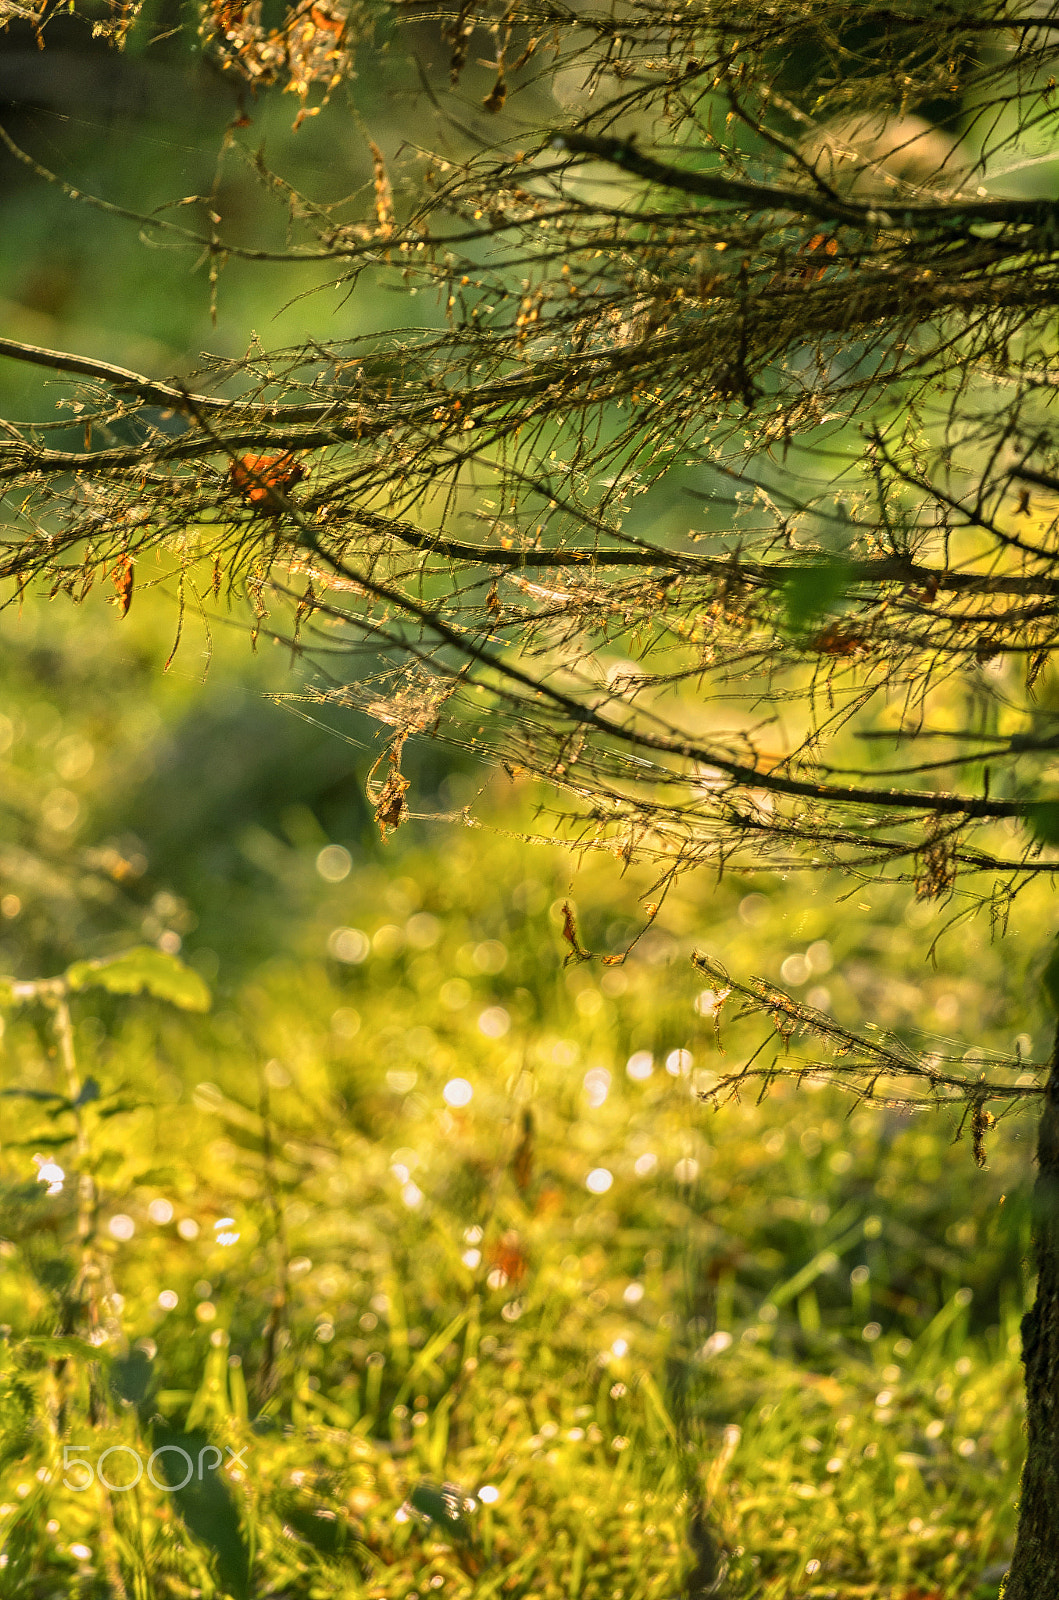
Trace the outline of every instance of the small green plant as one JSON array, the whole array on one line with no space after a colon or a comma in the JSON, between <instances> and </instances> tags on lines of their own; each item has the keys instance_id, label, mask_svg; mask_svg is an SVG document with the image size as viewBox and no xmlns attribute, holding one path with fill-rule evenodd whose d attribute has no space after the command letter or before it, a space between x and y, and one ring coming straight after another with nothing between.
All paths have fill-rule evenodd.
<instances>
[{"instance_id":1,"label":"small green plant","mask_svg":"<svg viewBox=\"0 0 1059 1600\"><path fill-rule=\"evenodd\" d=\"M65 1442L75 1419L95 1430L112 1426L112 1366L129 1356L120 1316L122 1299L114 1284L107 1255L98 1249L99 1192L91 1129L92 1118L108 1118L128 1108L120 1085L104 1088L94 1075L82 1076L77 1058L71 1000L92 990L118 996L147 994L184 1010L205 1011L211 1003L208 989L201 977L168 952L141 945L109 958L77 961L59 976L26 980L0 978L0 1008L35 1007L43 1011L45 1036L58 1063L61 1087L51 1090L9 1084L0 1093L7 1100L31 1099L44 1104L51 1127L50 1155L34 1157L48 1196L61 1191L70 1175L76 1197L73 1269L65 1272L60 1242L58 1255L51 1252L40 1277L52 1290L57 1303L54 1333L29 1340L46 1365L40 1369L43 1412L49 1424L51 1469L85 1466ZM16 1588L31 1579L37 1563L34 1498L7 1530L5 1580ZM102 1559L113 1594L125 1593L107 1480L88 1469L98 1500Z\"/></svg>"},{"instance_id":2,"label":"small green plant","mask_svg":"<svg viewBox=\"0 0 1059 1600\"><path fill-rule=\"evenodd\" d=\"M139 946L110 958L78 961L57 977L22 980L0 977L0 1008L31 1005L43 1007L61 1070L63 1089L52 1092L9 1085L0 1092L7 1099L26 1097L46 1102L55 1129L53 1141L56 1152L72 1144L77 1204L78 1270L63 1303L58 1330L60 1338L84 1331L91 1344L101 1343L100 1335L116 1337L119 1326L114 1310L114 1291L104 1263L95 1251L98 1210L98 1191L93 1168L87 1109L94 1104L97 1115L110 1116L123 1109L120 1091L105 1092L93 1075L82 1079L77 1060L70 1002L73 996L94 990L124 996L146 993L184 1010L206 1011L211 1000L204 980L172 955L149 946ZM39 1169L51 1188L63 1186L67 1173L51 1159Z\"/></svg>"}]
</instances>

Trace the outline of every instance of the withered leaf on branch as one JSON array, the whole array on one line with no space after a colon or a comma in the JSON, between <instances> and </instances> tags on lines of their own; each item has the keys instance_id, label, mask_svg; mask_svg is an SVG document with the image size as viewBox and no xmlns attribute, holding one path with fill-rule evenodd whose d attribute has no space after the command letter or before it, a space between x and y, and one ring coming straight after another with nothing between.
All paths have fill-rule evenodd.
<instances>
[{"instance_id":1,"label":"withered leaf on branch","mask_svg":"<svg viewBox=\"0 0 1059 1600\"><path fill-rule=\"evenodd\" d=\"M402 733L393 740L387 753L390 768L385 781L379 788L373 782L374 774L383 757L376 762L369 775L367 786L368 799L374 804L374 815L383 840L404 821L407 808L404 798L411 784L400 771L400 762L406 735Z\"/></svg>"},{"instance_id":2,"label":"withered leaf on branch","mask_svg":"<svg viewBox=\"0 0 1059 1600\"><path fill-rule=\"evenodd\" d=\"M985 1140L985 1134L996 1125L996 1118L991 1114L982 1100L977 1100L972 1108L972 1146L975 1163L980 1169L985 1167L987 1163Z\"/></svg>"},{"instance_id":3,"label":"withered leaf on branch","mask_svg":"<svg viewBox=\"0 0 1059 1600\"><path fill-rule=\"evenodd\" d=\"M123 618L128 614L132 600L134 584L134 565L130 556L124 555L115 567L111 575L112 582L117 593L120 613Z\"/></svg>"},{"instance_id":4,"label":"withered leaf on branch","mask_svg":"<svg viewBox=\"0 0 1059 1600\"><path fill-rule=\"evenodd\" d=\"M306 477L306 469L290 452L274 455L244 455L230 465L229 478L232 486L247 504L275 515L281 512L271 490L284 492Z\"/></svg>"},{"instance_id":5,"label":"withered leaf on branch","mask_svg":"<svg viewBox=\"0 0 1059 1600\"><path fill-rule=\"evenodd\" d=\"M574 909L568 900L563 902L561 910L563 919L562 935L569 948L563 966L569 965L571 961L582 962L592 959L592 954L582 946L578 933Z\"/></svg>"}]
</instances>

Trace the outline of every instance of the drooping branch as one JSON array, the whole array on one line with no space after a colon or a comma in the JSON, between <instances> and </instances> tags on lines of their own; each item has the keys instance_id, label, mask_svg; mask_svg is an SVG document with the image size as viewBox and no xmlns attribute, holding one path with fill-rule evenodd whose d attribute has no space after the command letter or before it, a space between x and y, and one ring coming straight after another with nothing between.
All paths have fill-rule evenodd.
<instances>
[{"instance_id":1,"label":"drooping branch","mask_svg":"<svg viewBox=\"0 0 1059 1600\"><path fill-rule=\"evenodd\" d=\"M1033 1063L982 1052L970 1071L965 1056L951 1057L939 1051L914 1051L895 1035L876 1029L871 1037L845 1028L828 1014L801 1002L787 992L759 978L744 982L732 978L722 962L699 951L692 958L694 966L711 983L713 1012L719 1035L722 1010L735 999L743 1004L739 1016L755 1015L767 1020L781 1057L761 1066L756 1063L765 1046L759 1046L749 1061L737 1070L722 1075L699 1096L716 1107L753 1084L760 1095L779 1075L830 1083L865 1100L915 1110L965 1106L972 1109L978 1127L984 1130L994 1125L989 1103L1011 1110L1040 1100L1049 1063ZM788 1054L800 1039L824 1045L827 1058Z\"/></svg>"}]
</instances>

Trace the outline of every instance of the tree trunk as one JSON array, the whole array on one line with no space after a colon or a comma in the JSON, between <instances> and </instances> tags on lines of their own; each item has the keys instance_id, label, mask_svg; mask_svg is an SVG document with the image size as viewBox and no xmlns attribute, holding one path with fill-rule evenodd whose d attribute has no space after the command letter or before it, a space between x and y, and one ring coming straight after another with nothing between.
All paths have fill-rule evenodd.
<instances>
[{"instance_id":1,"label":"tree trunk","mask_svg":"<svg viewBox=\"0 0 1059 1600\"><path fill-rule=\"evenodd\" d=\"M1027 1457L1021 1484L1019 1519L1012 1565L1002 1592L1004 1600L1039 1600L1059 1596L1059 1038L1057 1034L1038 1131L1038 1169L1033 1198L1033 1235L1037 1282L1035 1303L1022 1322L1027 1414Z\"/></svg>"}]
</instances>

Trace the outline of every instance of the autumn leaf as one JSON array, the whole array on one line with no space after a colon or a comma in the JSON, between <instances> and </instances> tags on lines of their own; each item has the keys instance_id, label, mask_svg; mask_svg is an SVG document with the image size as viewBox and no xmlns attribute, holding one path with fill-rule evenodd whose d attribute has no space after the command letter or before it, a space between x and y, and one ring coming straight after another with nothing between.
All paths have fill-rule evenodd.
<instances>
[{"instance_id":1,"label":"autumn leaf","mask_svg":"<svg viewBox=\"0 0 1059 1600\"><path fill-rule=\"evenodd\" d=\"M111 574L112 581L117 592L121 617L127 616L131 605L134 583L134 566L131 558L126 554L118 563Z\"/></svg>"},{"instance_id":2,"label":"autumn leaf","mask_svg":"<svg viewBox=\"0 0 1059 1600\"><path fill-rule=\"evenodd\" d=\"M528 1259L521 1245L518 1233L514 1230L508 1230L489 1252L489 1261L491 1266L502 1273L509 1282L518 1283L524 1278L528 1263Z\"/></svg>"},{"instance_id":3,"label":"autumn leaf","mask_svg":"<svg viewBox=\"0 0 1059 1600\"><path fill-rule=\"evenodd\" d=\"M388 753L390 771L381 788L376 789L373 781L379 762L373 767L368 779L367 788L368 799L374 804L374 815L384 841L389 831L397 828L405 818L407 811L405 796L411 783L401 772L400 763L406 735L399 735L390 745Z\"/></svg>"},{"instance_id":4,"label":"autumn leaf","mask_svg":"<svg viewBox=\"0 0 1059 1600\"><path fill-rule=\"evenodd\" d=\"M230 471L230 483L248 505L271 509L274 513L277 508L271 490L285 491L306 476L306 468L289 452L281 455L246 455L233 462Z\"/></svg>"},{"instance_id":5,"label":"autumn leaf","mask_svg":"<svg viewBox=\"0 0 1059 1600\"><path fill-rule=\"evenodd\" d=\"M570 948L564 962L564 966L573 961L582 961L591 960L591 953L584 949L579 938L574 911L569 901L564 901L562 907L563 925L562 936Z\"/></svg>"}]
</instances>

